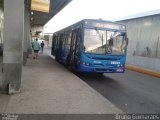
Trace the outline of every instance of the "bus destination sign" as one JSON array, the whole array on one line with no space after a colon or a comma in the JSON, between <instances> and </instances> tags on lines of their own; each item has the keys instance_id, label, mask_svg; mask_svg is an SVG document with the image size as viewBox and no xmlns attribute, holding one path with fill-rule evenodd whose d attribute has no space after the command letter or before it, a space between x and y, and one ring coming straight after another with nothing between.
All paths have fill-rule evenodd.
<instances>
[{"instance_id":1,"label":"bus destination sign","mask_svg":"<svg viewBox=\"0 0 160 120\"><path fill-rule=\"evenodd\" d=\"M125 30L125 26L114 24L106 23L108 24L104 23L95 23L95 27L98 27L112 29L121 30Z\"/></svg>"},{"instance_id":2,"label":"bus destination sign","mask_svg":"<svg viewBox=\"0 0 160 120\"><path fill-rule=\"evenodd\" d=\"M106 24L98 23L96 23L96 27L99 27L112 29L119 29L119 25Z\"/></svg>"},{"instance_id":3,"label":"bus destination sign","mask_svg":"<svg viewBox=\"0 0 160 120\"><path fill-rule=\"evenodd\" d=\"M88 22L85 22L86 25L89 26L91 25L92 27L103 28L109 29L120 30L125 30L125 26L123 25L116 24L108 23L92 23L92 24Z\"/></svg>"}]
</instances>

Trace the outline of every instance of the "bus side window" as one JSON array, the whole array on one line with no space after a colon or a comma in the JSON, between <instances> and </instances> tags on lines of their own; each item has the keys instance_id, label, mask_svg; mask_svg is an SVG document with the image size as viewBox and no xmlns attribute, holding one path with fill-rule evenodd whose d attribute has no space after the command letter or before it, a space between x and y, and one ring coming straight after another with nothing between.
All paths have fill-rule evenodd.
<instances>
[{"instance_id":1,"label":"bus side window","mask_svg":"<svg viewBox=\"0 0 160 120\"><path fill-rule=\"evenodd\" d=\"M66 48L65 47L65 33L63 33L61 37L62 45L62 49Z\"/></svg>"},{"instance_id":2,"label":"bus side window","mask_svg":"<svg viewBox=\"0 0 160 120\"><path fill-rule=\"evenodd\" d=\"M73 47L72 45L74 51L75 51L76 45L76 32L74 32L73 37L73 45L72 43Z\"/></svg>"},{"instance_id":3,"label":"bus side window","mask_svg":"<svg viewBox=\"0 0 160 120\"><path fill-rule=\"evenodd\" d=\"M67 33L65 37L65 49L68 49L69 51L71 42L71 38L70 34Z\"/></svg>"},{"instance_id":4,"label":"bus side window","mask_svg":"<svg viewBox=\"0 0 160 120\"><path fill-rule=\"evenodd\" d=\"M57 44L56 48L59 49L60 44L59 46L59 39L60 41L59 37L60 39L59 35L60 37L59 33L56 38L57 42Z\"/></svg>"}]
</instances>

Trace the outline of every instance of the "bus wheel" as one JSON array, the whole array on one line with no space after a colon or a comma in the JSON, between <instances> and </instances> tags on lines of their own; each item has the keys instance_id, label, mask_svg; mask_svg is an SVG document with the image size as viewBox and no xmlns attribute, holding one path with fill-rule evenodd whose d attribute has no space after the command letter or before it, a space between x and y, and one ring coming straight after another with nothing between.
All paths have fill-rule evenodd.
<instances>
[{"instance_id":1,"label":"bus wheel","mask_svg":"<svg viewBox=\"0 0 160 120\"><path fill-rule=\"evenodd\" d=\"M66 65L67 69L69 69L71 72L73 69L71 64L70 55L67 56L67 61Z\"/></svg>"},{"instance_id":2,"label":"bus wheel","mask_svg":"<svg viewBox=\"0 0 160 120\"><path fill-rule=\"evenodd\" d=\"M59 62L58 55L59 54L56 54L55 59L58 63Z\"/></svg>"},{"instance_id":3,"label":"bus wheel","mask_svg":"<svg viewBox=\"0 0 160 120\"><path fill-rule=\"evenodd\" d=\"M101 76L105 73L96 73Z\"/></svg>"},{"instance_id":4,"label":"bus wheel","mask_svg":"<svg viewBox=\"0 0 160 120\"><path fill-rule=\"evenodd\" d=\"M67 56L66 67L69 68L70 64L70 55Z\"/></svg>"},{"instance_id":5,"label":"bus wheel","mask_svg":"<svg viewBox=\"0 0 160 120\"><path fill-rule=\"evenodd\" d=\"M70 71L74 70L73 69L71 65L67 63L66 66L66 68Z\"/></svg>"}]
</instances>

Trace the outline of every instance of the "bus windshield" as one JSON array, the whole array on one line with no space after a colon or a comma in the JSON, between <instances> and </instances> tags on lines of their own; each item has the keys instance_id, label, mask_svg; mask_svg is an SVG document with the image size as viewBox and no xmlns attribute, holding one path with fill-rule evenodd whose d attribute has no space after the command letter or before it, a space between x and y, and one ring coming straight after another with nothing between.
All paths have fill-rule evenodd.
<instances>
[{"instance_id":1,"label":"bus windshield","mask_svg":"<svg viewBox=\"0 0 160 120\"><path fill-rule=\"evenodd\" d=\"M84 32L84 51L85 53L102 54L120 55L124 55L125 54L126 46L125 33L118 32L112 31L101 30L93 29L85 29Z\"/></svg>"}]
</instances>

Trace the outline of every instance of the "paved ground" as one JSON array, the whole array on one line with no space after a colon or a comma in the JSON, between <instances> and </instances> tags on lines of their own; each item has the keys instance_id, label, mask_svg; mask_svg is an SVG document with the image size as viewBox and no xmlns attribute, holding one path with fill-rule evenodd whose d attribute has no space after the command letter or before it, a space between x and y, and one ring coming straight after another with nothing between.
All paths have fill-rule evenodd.
<instances>
[{"instance_id":1,"label":"paved ground","mask_svg":"<svg viewBox=\"0 0 160 120\"><path fill-rule=\"evenodd\" d=\"M39 60L35 60L29 59L27 64L24 68L23 73L23 80L22 93L12 96L1 94L0 97L0 113L5 112L29 113L104 113L104 111L107 113L118 113L122 111L126 113L160 113L160 82L159 78L152 77L147 75L127 70L125 74L105 74L102 76L98 76L94 74L78 74L74 75L62 66L53 60L48 56L40 56ZM45 51L48 53L51 51L47 50ZM82 80L78 79L77 76L82 79ZM90 85L93 89L87 86ZM117 106L120 110L116 109ZM96 93L99 92L100 94Z\"/></svg>"},{"instance_id":2,"label":"paved ground","mask_svg":"<svg viewBox=\"0 0 160 120\"><path fill-rule=\"evenodd\" d=\"M104 97L75 75L66 69L65 68L50 57L45 54L43 55L41 54L38 60L29 59L26 66L24 68L23 66L22 83L22 92L18 94L12 95L6 95L0 94L0 113L31 113L35 114L44 113L62 113L60 114L73 113L81 114L83 113L87 114L114 113L122 113L122 111L120 110L112 104Z\"/></svg>"},{"instance_id":3,"label":"paved ground","mask_svg":"<svg viewBox=\"0 0 160 120\"><path fill-rule=\"evenodd\" d=\"M135 72L127 70L125 74L104 74L104 76L88 75L82 74L78 74L78 76L91 86L93 88L103 95L103 96L111 102L116 106L123 111L127 113L160 113L160 79L150 76Z\"/></svg>"}]
</instances>

